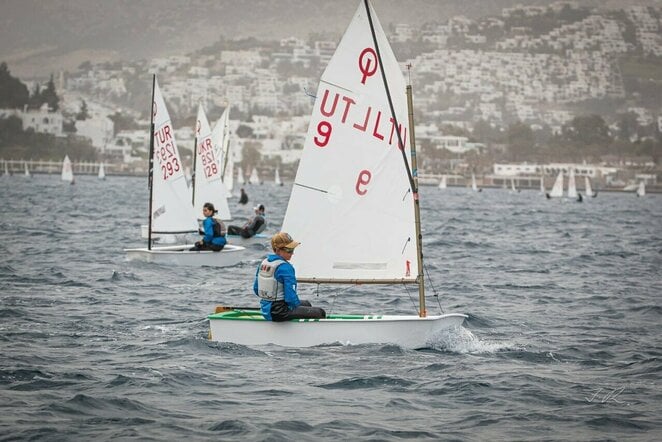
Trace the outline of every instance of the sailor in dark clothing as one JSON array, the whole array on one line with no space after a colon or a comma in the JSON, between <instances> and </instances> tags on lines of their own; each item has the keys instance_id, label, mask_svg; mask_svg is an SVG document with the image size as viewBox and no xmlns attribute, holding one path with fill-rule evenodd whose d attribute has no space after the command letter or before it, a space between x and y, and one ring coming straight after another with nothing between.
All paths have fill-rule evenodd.
<instances>
[{"instance_id":1,"label":"sailor in dark clothing","mask_svg":"<svg viewBox=\"0 0 662 442\"><path fill-rule=\"evenodd\" d=\"M254 207L255 215L252 217L241 227L234 225L228 226L228 234L233 235L239 235L245 238L250 238L257 234L262 232L266 228L265 209L264 204L259 204L258 206Z\"/></svg>"},{"instance_id":2,"label":"sailor in dark clothing","mask_svg":"<svg viewBox=\"0 0 662 442\"><path fill-rule=\"evenodd\" d=\"M248 202L248 197L243 187L240 191L241 193L239 201L240 204L247 204Z\"/></svg>"}]
</instances>

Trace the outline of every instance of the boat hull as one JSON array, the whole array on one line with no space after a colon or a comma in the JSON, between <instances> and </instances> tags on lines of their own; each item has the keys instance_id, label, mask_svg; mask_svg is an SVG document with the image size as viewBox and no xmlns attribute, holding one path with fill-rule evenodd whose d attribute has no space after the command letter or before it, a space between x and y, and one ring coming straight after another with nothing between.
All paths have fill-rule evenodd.
<instances>
[{"instance_id":1,"label":"boat hull","mask_svg":"<svg viewBox=\"0 0 662 442\"><path fill-rule=\"evenodd\" d=\"M226 234L227 241L231 244L235 244L243 246L252 245L261 245L266 246L270 244L271 236L263 234L257 234L252 237L248 238L244 238L240 235L236 235Z\"/></svg>"},{"instance_id":2,"label":"boat hull","mask_svg":"<svg viewBox=\"0 0 662 442\"><path fill-rule=\"evenodd\" d=\"M160 247L152 247L150 251L146 248L125 249L128 261L140 261L161 264L184 266L204 266L223 267L235 265L245 258L244 247L232 245L226 245L221 252L205 251L192 251L188 250L194 245L183 245Z\"/></svg>"},{"instance_id":3,"label":"boat hull","mask_svg":"<svg viewBox=\"0 0 662 442\"><path fill-rule=\"evenodd\" d=\"M394 344L404 348L414 349L429 348L436 334L444 330L460 327L467 316L460 314L448 314L423 318L412 316L331 315L325 319L308 320L304 319L277 323L264 320L259 311L234 311L214 314L208 317L210 324L210 340L220 342L229 342L248 346L274 344L286 347L308 347L329 344Z\"/></svg>"}]
</instances>

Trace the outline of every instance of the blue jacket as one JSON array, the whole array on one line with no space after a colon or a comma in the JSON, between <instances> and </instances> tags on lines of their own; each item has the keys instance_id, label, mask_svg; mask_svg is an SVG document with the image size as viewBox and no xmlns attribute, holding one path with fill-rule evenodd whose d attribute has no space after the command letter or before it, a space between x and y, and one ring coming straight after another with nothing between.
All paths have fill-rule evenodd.
<instances>
[{"instance_id":1,"label":"blue jacket","mask_svg":"<svg viewBox=\"0 0 662 442\"><path fill-rule=\"evenodd\" d=\"M221 236L214 237L213 221L212 217L206 217L203 221L203 226L204 234L203 239L204 243L209 244L213 244L223 246L226 244L226 238Z\"/></svg>"},{"instance_id":2,"label":"blue jacket","mask_svg":"<svg viewBox=\"0 0 662 442\"><path fill-rule=\"evenodd\" d=\"M269 254L266 259L270 262L278 260L284 261L284 263L278 266L274 274L274 278L279 282L283 284L284 290L284 299L290 311L300 305L300 301L297 294L297 284L294 267L288 262L278 255L274 254ZM267 320L271 320L271 308L272 302L262 299L260 301L262 315ZM258 280L257 276L260 270L260 265L258 265L254 282L253 289L256 297L258 293Z\"/></svg>"}]
</instances>

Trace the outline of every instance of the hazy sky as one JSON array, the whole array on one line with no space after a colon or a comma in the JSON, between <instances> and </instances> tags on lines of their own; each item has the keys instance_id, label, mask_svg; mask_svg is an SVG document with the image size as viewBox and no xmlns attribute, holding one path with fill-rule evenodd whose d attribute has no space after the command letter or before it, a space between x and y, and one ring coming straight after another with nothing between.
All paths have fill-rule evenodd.
<instances>
[{"instance_id":1,"label":"hazy sky","mask_svg":"<svg viewBox=\"0 0 662 442\"><path fill-rule=\"evenodd\" d=\"M25 77L47 77L51 72L63 69L73 69L86 60L96 61L147 58L185 53L215 42L222 34L227 38L252 36L259 38L279 38L293 35L304 39L312 32L326 32L336 40L348 24L358 4L357 0L45 0L0 0L0 61L7 61L13 74ZM427 21L446 21L450 16L463 15L473 18L483 15L498 14L502 8L519 4L548 5L550 1L534 0L372 0L383 26L392 23L405 23L419 25ZM577 4L622 7L631 4L662 5L662 0L581 0Z\"/></svg>"}]
</instances>

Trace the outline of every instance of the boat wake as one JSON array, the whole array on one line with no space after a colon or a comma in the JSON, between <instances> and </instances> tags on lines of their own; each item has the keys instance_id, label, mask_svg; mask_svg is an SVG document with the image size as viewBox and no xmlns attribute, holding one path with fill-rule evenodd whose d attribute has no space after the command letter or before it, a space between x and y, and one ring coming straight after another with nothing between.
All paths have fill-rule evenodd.
<instances>
[{"instance_id":1,"label":"boat wake","mask_svg":"<svg viewBox=\"0 0 662 442\"><path fill-rule=\"evenodd\" d=\"M514 344L507 342L506 343L483 341L469 330L463 327L455 327L441 330L431 337L429 341L430 348L439 351L467 354L495 353L504 350L512 349Z\"/></svg>"}]
</instances>

